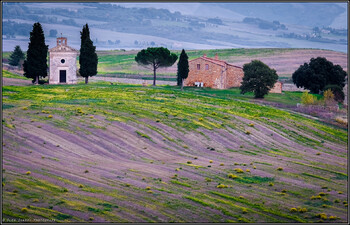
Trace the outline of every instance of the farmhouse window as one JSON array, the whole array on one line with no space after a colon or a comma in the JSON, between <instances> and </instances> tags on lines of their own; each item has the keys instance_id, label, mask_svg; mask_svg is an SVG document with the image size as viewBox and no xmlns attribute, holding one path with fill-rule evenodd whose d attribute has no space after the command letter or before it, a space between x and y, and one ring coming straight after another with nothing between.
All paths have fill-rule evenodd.
<instances>
[{"instance_id":1,"label":"farmhouse window","mask_svg":"<svg viewBox=\"0 0 350 225\"><path fill-rule=\"evenodd\" d=\"M209 70L209 65L207 64L205 64L205 70Z\"/></svg>"},{"instance_id":2,"label":"farmhouse window","mask_svg":"<svg viewBox=\"0 0 350 225\"><path fill-rule=\"evenodd\" d=\"M200 64L197 64L197 70L200 70Z\"/></svg>"}]
</instances>

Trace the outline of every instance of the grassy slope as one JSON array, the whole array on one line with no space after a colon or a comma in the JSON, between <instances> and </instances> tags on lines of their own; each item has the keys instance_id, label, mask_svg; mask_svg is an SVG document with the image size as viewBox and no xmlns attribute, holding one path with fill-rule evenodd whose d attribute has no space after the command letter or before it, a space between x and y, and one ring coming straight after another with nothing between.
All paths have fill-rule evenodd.
<instances>
[{"instance_id":1,"label":"grassy slope","mask_svg":"<svg viewBox=\"0 0 350 225\"><path fill-rule=\"evenodd\" d=\"M144 87L133 85L110 86L106 82L86 85L75 85L11 87L3 87L4 113L3 119L4 137L3 150L4 162L3 197L4 218L47 218L59 221L172 222L315 222L320 220L318 214L325 213L329 222L334 215L336 222L346 222L347 200L346 174L347 154L347 130L334 128L289 112L245 102L239 101L236 89L222 91L206 89L198 91L187 87L183 93L176 87ZM306 208L307 212L291 212L291 208ZM227 176L231 173L239 177L233 180ZM233 169L243 168L243 174ZM228 185L220 188L219 184Z\"/></svg>"}]
</instances>

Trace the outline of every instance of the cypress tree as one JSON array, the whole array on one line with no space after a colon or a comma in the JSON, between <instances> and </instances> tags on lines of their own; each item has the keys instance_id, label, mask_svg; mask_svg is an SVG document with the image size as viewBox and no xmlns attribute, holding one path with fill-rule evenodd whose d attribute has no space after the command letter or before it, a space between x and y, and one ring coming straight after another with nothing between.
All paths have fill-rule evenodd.
<instances>
[{"instance_id":1,"label":"cypress tree","mask_svg":"<svg viewBox=\"0 0 350 225\"><path fill-rule=\"evenodd\" d=\"M45 45L45 38L43 30L41 24L37 22L38 23L34 23L32 32L30 32L30 41L28 46L27 55L26 59L23 64L24 76L28 78L32 78L34 83L39 84L39 77L47 77L47 59L48 45Z\"/></svg>"},{"instance_id":2,"label":"cypress tree","mask_svg":"<svg viewBox=\"0 0 350 225\"><path fill-rule=\"evenodd\" d=\"M24 60L25 56L21 49L19 45L18 45L16 46L15 47L15 48L13 52L10 56L9 60L9 64L13 66L20 66L20 61L23 60Z\"/></svg>"},{"instance_id":3,"label":"cypress tree","mask_svg":"<svg viewBox=\"0 0 350 225\"><path fill-rule=\"evenodd\" d=\"M180 86L181 84L181 90L183 90L183 82L188 76L189 70L188 57L184 49L183 49L180 56L178 64L177 77L177 85Z\"/></svg>"},{"instance_id":4,"label":"cypress tree","mask_svg":"<svg viewBox=\"0 0 350 225\"><path fill-rule=\"evenodd\" d=\"M88 77L90 76L94 76L97 74L97 70L98 58L96 52L96 48L90 38L90 34L88 24L87 24L83 26L83 30L80 32L81 36L81 44L79 60L80 67L79 72L82 77L85 77L85 84L89 83L88 82Z\"/></svg>"}]
</instances>

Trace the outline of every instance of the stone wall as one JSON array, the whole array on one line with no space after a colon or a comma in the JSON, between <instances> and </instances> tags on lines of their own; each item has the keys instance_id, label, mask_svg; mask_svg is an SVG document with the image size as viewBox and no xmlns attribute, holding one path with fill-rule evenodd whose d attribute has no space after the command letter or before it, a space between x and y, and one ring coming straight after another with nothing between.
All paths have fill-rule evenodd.
<instances>
[{"instance_id":1,"label":"stone wall","mask_svg":"<svg viewBox=\"0 0 350 225\"><path fill-rule=\"evenodd\" d=\"M50 66L49 83L52 84L59 84L60 70L66 70L66 83L69 84L76 84L77 82L76 70L77 68L76 63L76 59L77 53L75 52L50 52ZM64 63L61 62L62 59L64 59Z\"/></svg>"},{"instance_id":2,"label":"stone wall","mask_svg":"<svg viewBox=\"0 0 350 225\"><path fill-rule=\"evenodd\" d=\"M282 93L282 83L279 81L277 81L274 86L269 92L270 93Z\"/></svg>"},{"instance_id":3,"label":"stone wall","mask_svg":"<svg viewBox=\"0 0 350 225\"><path fill-rule=\"evenodd\" d=\"M231 65L227 65L226 75L226 79L225 88L238 87L240 87L243 79L244 73L242 68L233 66Z\"/></svg>"},{"instance_id":4,"label":"stone wall","mask_svg":"<svg viewBox=\"0 0 350 225\"><path fill-rule=\"evenodd\" d=\"M208 61L201 58L198 58L193 60L189 62L189 71L188 78L184 80L184 85L187 86L195 86L195 82L203 82L203 87L219 88L223 88L223 81L221 81L221 75L223 68L222 66ZM198 64L200 65L200 69L198 71L197 67L197 63ZM209 66L208 70L206 70L206 64Z\"/></svg>"}]
</instances>

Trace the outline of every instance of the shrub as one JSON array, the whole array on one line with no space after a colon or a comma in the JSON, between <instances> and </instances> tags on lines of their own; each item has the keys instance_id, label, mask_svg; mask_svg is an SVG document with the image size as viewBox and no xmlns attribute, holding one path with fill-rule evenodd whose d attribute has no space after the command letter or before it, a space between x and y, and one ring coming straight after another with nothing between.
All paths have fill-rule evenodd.
<instances>
[{"instance_id":1,"label":"shrub","mask_svg":"<svg viewBox=\"0 0 350 225\"><path fill-rule=\"evenodd\" d=\"M26 175L30 175L31 173L32 172L28 171L27 170Z\"/></svg>"},{"instance_id":2,"label":"shrub","mask_svg":"<svg viewBox=\"0 0 350 225\"><path fill-rule=\"evenodd\" d=\"M220 163L220 166L224 166L224 163Z\"/></svg>"},{"instance_id":3,"label":"shrub","mask_svg":"<svg viewBox=\"0 0 350 225\"><path fill-rule=\"evenodd\" d=\"M254 127L254 125L255 124L251 123L247 126Z\"/></svg>"},{"instance_id":4,"label":"shrub","mask_svg":"<svg viewBox=\"0 0 350 225\"><path fill-rule=\"evenodd\" d=\"M245 134L250 135L252 133L249 131L245 131Z\"/></svg>"},{"instance_id":5,"label":"shrub","mask_svg":"<svg viewBox=\"0 0 350 225\"><path fill-rule=\"evenodd\" d=\"M227 188L228 186L223 184L219 184L218 186L217 184L217 188Z\"/></svg>"},{"instance_id":6,"label":"shrub","mask_svg":"<svg viewBox=\"0 0 350 225\"><path fill-rule=\"evenodd\" d=\"M89 171L87 170L85 170L84 173L89 173Z\"/></svg>"},{"instance_id":7,"label":"shrub","mask_svg":"<svg viewBox=\"0 0 350 225\"><path fill-rule=\"evenodd\" d=\"M343 194L343 192L342 191L338 191L338 194Z\"/></svg>"},{"instance_id":8,"label":"shrub","mask_svg":"<svg viewBox=\"0 0 350 225\"><path fill-rule=\"evenodd\" d=\"M317 153L315 154L317 155L321 155L321 153L319 152Z\"/></svg>"},{"instance_id":9,"label":"shrub","mask_svg":"<svg viewBox=\"0 0 350 225\"><path fill-rule=\"evenodd\" d=\"M63 188L63 192L68 192L68 189L67 188Z\"/></svg>"},{"instance_id":10,"label":"shrub","mask_svg":"<svg viewBox=\"0 0 350 225\"><path fill-rule=\"evenodd\" d=\"M323 89L326 90L331 90L334 95L334 100L338 102L343 102L345 98L345 95L341 87L337 85L328 85Z\"/></svg>"},{"instance_id":11,"label":"shrub","mask_svg":"<svg viewBox=\"0 0 350 225\"><path fill-rule=\"evenodd\" d=\"M209 163L213 163L213 160L209 160Z\"/></svg>"},{"instance_id":12,"label":"shrub","mask_svg":"<svg viewBox=\"0 0 350 225\"><path fill-rule=\"evenodd\" d=\"M316 217L320 217L318 218L325 220L327 219L327 215L324 213L319 213L321 214L317 214Z\"/></svg>"},{"instance_id":13,"label":"shrub","mask_svg":"<svg viewBox=\"0 0 350 225\"><path fill-rule=\"evenodd\" d=\"M319 196L326 196L326 193L322 192L321 193L320 191Z\"/></svg>"},{"instance_id":14,"label":"shrub","mask_svg":"<svg viewBox=\"0 0 350 225\"><path fill-rule=\"evenodd\" d=\"M48 118L53 118L53 116L52 115L48 115Z\"/></svg>"},{"instance_id":15,"label":"shrub","mask_svg":"<svg viewBox=\"0 0 350 225\"><path fill-rule=\"evenodd\" d=\"M148 190L147 193L153 193L153 191L152 190Z\"/></svg>"},{"instance_id":16,"label":"shrub","mask_svg":"<svg viewBox=\"0 0 350 225\"><path fill-rule=\"evenodd\" d=\"M246 172L250 172L250 169L246 169Z\"/></svg>"},{"instance_id":17,"label":"shrub","mask_svg":"<svg viewBox=\"0 0 350 225\"><path fill-rule=\"evenodd\" d=\"M184 148L188 149L188 146L187 145L183 145Z\"/></svg>"},{"instance_id":18,"label":"shrub","mask_svg":"<svg viewBox=\"0 0 350 225\"><path fill-rule=\"evenodd\" d=\"M244 197L243 196L239 196L239 199L244 199Z\"/></svg>"},{"instance_id":19,"label":"shrub","mask_svg":"<svg viewBox=\"0 0 350 225\"><path fill-rule=\"evenodd\" d=\"M26 213L28 212L28 209L27 208L23 208L22 207L21 212Z\"/></svg>"},{"instance_id":20,"label":"shrub","mask_svg":"<svg viewBox=\"0 0 350 225\"><path fill-rule=\"evenodd\" d=\"M329 220L335 220L339 218L336 216L329 216Z\"/></svg>"},{"instance_id":21,"label":"shrub","mask_svg":"<svg viewBox=\"0 0 350 225\"><path fill-rule=\"evenodd\" d=\"M297 212L297 209L296 208L292 208L291 207L290 212Z\"/></svg>"},{"instance_id":22,"label":"shrub","mask_svg":"<svg viewBox=\"0 0 350 225\"><path fill-rule=\"evenodd\" d=\"M239 168L237 168L233 169L238 173L244 173L244 171L243 170Z\"/></svg>"},{"instance_id":23,"label":"shrub","mask_svg":"<svg viewBox=\"0 0 350 225\"><path fill-rule=\"evenodd\" d=\"M281 191L282 193L286 193L288 191L286 189L282 189Z\"/></svg>"},{"instance_id":24,"label":"shrub","mask_svg":"<svg viewBox=\"0 0 350 225\"><path fill-rule=\"evenodd\" d=\"M298 210L300 213L304 213L308 211L306 208L299 208L298 206Z\"/></svg>"},{"instance_id":25,"label":"shrub","mask_svg":"<svg viewBox=\"0 0 350 225\"><path fill-rule=\"evenodd\" d=\"M192 164L192 162L191 161L187 161L187 164Z\"/></svg>"},{"instance_id":26,"label":"shrub","mask_svg":"<svg viewBox=\"0 0 350 225\"><path fill-rule=\"evenodd\" d=\"M340 203L340 200L339 199L335 199L334 202L335 203Z\"/></svg>"},{"instance_id":27,"label":"shrub","mask_svg":"<svg viewBox=\"0 0 350 225\"><path fill-rule=\"evenodd\" d=\"M131 185L127 183L125 185L126 187L130 187Z\"/></svg>"},{"instance_id":28,"label":"shrub","mask_svg":"<svg viewBox=\"0 0 350 225\"><path fill-rule=\"evenodd\" d=\"M279 171L283 171L283 168L282 167L278 167L277 170Z\"/></svg>"},{"instance_id":29,"label":"shrub","mask_svg":"<svg viewBox=\"0 0 350 225\"><path fill-rule=\"evenodd\" d=\"M238 176L233 174L228 174L228 177L234 179L238 178Z\"/></svg>"},{"instance_id":30,"label":"shrub","mask_svg":"<svg viewBox=\"0 0 350 225\"><path fill-rule=\"evenodd\" d=\"M84 187L81 183L79 186L79 188L83 188Z\"/></svg>"},{"instance_id":31,"label":"shrub","mask_svg":"<svg viewBox=\"0 0 350 225\"><path fill-rule=\"evenodd\" d=\"M253 169L256 169L256 166L253 166Z\"/></svg>"},{"instance_id":32,"label":"shrub","mask_svg":"<svg viewBox=\"0 0 350 225\"><path fill-rule=\"evenodd\" d=\"M89 220L92 221L94 220L94 217L89 217Z\"/></svg>"},{"instance_id":33,"label":"shrub","mask_svg":"<svg viewBox=\"0 0 350 225\"><path fill-rule=\"evenodd\" d=\"M348 122L346 118L338 117L336 117L335 120L336 122L341 124L344 125L348 125Z\"/></svg>"},{"instance_id":34,"label":"shrub","mask_svg":"<svg viewBox=\"0 0 350 225\"><path fill-rule=\"evenodd\" d=\"M314 95L308 93L308 91L307 91L303 92L303 93L301 97L301 103L305 105L312 105L316 103L317 99Z\"/></svg>"},{"instance_id":35,"label":"shrub","mask_svg":"<svg viewBox=\"0 0 350 225\"><path fill-rule=\"evenodd\" d=\"M205 178L206 183L207 182L211 182L213 180L210 178Z\"/></svg>"},{"instance_id":36,"label":"shrub","mask_svg":"<svg viewBox=\"0 0 350 225\"><path fill-rule=\"evenodd\" d=\"M269 186L274 186L274 183L269 183Z\"/></svg>"},{"instance_id":37,"label":"shrub","mask_svg":"<svg viewBox=\"0 0 350 225\"><path fill-rule=\"evenodd\" d=\"M248 213L248 209L244 208L242 210L243 215L244 214Z\"/></svg>"},{"instance_id":38,"label":"shrub","mask_svg":"<svg viewBox=\"0 0 350 225\"><path fill-rule=\"evenodd\" d=\"M197 120L202 121L203 121L203 118L200 118Z\"/></svg>"},{"instance_id":39,"label":"shrub","mask_svg":"<svg viewBox=\"0 0 350 225\"><path fill-rule=\"evenodd\" d=\"M152 188L148 186L147 185L146 190L150 190Z\"/></svg>"},{"instance_id":40,"label":"shrub","mask_svg":"<svg viewBox=\"0 0 350 225\"><path fill-rule=\"evenodd\" d=\"M28 110L28 108L26 107L22 107L22 110Z\"/></svg>"},{"instance_id":41,"label":"shrub","mask_svg":"<svg viewBox=\"0 0 350 225\"><path fill-rule=\"evenodd\" d=\"M31 202L35 203L40 201L37 199L32 199L34 200Z\"/></svg>"}]
</instances>

